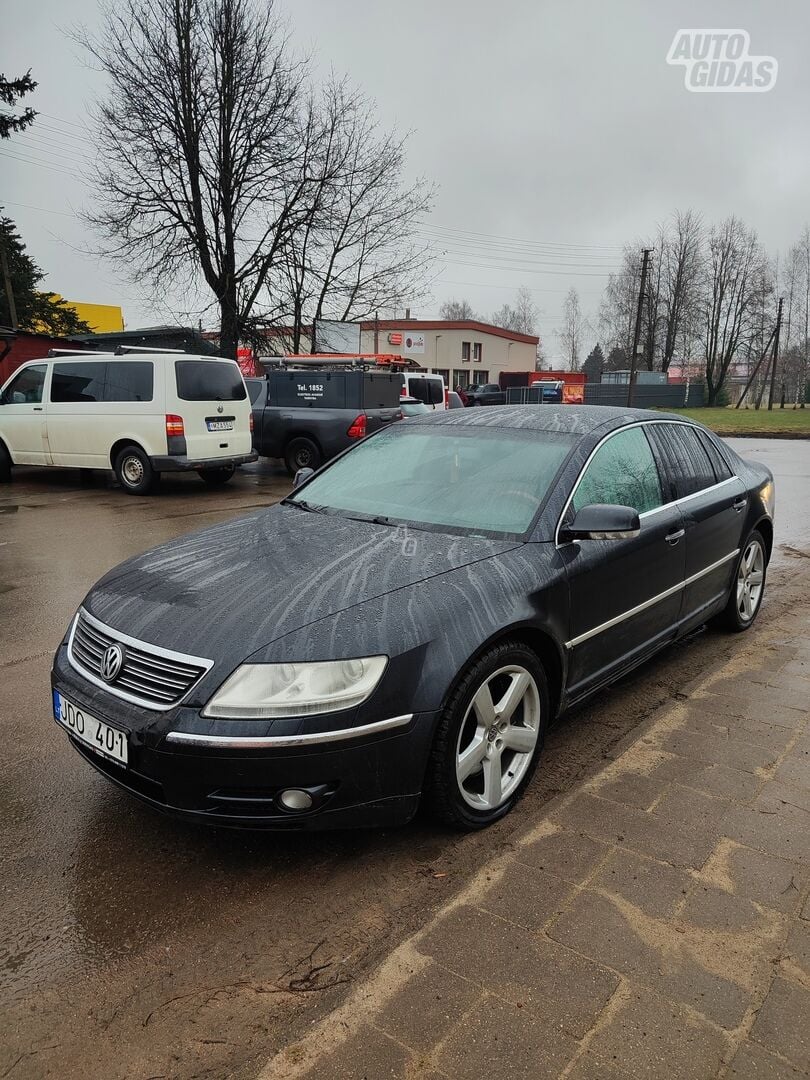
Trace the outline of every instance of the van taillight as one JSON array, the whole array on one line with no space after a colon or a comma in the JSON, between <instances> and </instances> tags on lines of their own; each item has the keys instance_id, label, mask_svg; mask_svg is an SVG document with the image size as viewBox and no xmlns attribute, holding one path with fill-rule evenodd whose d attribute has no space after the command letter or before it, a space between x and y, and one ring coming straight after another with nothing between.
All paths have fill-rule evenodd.
<instances>
[{"instance_id":1,"label":"van taillight","mask_svg":"<svg viewBox=\"0 0 810 1080\"><path fill-rule=\"evenodd\" d=\"M364 438L366 435L366 414L359 414L347 431L348 438Z\"/></svg>"},{"instance_id":2,"label":"van taillight","mask_svg":"<svg viewBox=\"0 0 810 1080\"><path fill-rule=\"evenodd\" d=\"M400 396L403 397L408 396L408 389L404 384L401 389L401 391Z\"/></svg>"},{"instance_id":3,"label":"van taillight","mask_svg":"<svg viewBox=\"0 0 810 1080\"><path fill-rule=\"evenodd\" d=\"M184 437L184 422L181 416L174 414L166 414L165 418L166 434L170 437L175 436Z\"/></svg>"},{"instance_id":4,"label":"van taillight","mask_svg":"<svg viewBox=\"0 0 810 1080\"><path fill-rule=\"evenodd\" d=\"M249 430L252 434L254 430L254 418L252 410L249 417Z\"/></svg>"}]
</instances>

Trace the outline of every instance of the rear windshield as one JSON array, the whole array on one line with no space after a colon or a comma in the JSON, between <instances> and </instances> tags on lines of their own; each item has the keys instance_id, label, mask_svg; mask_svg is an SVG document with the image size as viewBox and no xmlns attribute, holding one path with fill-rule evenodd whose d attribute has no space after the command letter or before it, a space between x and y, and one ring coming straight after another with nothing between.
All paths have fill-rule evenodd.
<instances>
[{"instance_id":1,"label":"rear windshield","mask_svg":"<svg viewBox=\"0 0 810 1080\"><path fill-rule=\"evenodd\" d=\"M410 393L410 395L429 405L433 405L442 403L444 399L443 383L440 379L410 378L407 383L407 388Z\"/></svg>"},{"instance_id":2,"label":"rear windshield","mask_svg":"<svg viewBox=\"0 0 810 1080\"><path fill-rule=\"evenodd\" d=\"M251 403L251 404L255 404L261 392L263 381L249 379L251 380L246 380L246 384Z\"/></svg>"},{"instance_id":3,"label":"rear windshield","mask_svg":"<svg viewBox=\"0 0 810 1080\"><path fill-rule=\"evenodd\" d=\"M231 401L244 400L247 394L241 374L237 365L225 362L190 360L177 360L175 364L178 397L183 400L192 401Z\"/></svg>"}]
</instances>

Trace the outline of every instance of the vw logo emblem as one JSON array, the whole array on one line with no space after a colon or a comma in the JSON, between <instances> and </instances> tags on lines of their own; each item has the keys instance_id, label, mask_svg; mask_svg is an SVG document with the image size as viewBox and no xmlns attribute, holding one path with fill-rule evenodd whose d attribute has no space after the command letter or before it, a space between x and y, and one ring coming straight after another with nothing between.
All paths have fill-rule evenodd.
<instances>
[{"instance_id":1,"label":"vw logo emblem","mask_svg":"<svg viewBox=\"0 0 810 1080\"><path fill-rule=\"evenodd\" d=\"M221 403L217 405L217 412L221 414L224 410L224 407Z\"/></svg>"},{"instance_id":2,"label":"vw logo emblem","mask_svg":"<svg viewBox=\"0 0 810 1080\"><path fill-rule=\"evenodd\" d=\"M118 644L113 644L106 649L102 656L100 664L100 674L104 681L111 683L116 679L120 672L124 661L124 649Z\"/></svg>"}]
</instances>

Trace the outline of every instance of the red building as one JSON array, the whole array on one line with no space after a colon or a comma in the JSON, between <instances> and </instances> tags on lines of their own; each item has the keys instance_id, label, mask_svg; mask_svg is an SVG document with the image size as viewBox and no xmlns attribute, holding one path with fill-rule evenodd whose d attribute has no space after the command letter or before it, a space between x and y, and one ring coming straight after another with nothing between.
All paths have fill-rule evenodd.
<instances>
[{"instance_id":1,"label":"red building","mask_svg":"<svg viewBox=\"0 0 810 1080\"><path fill-rule=\"evenodd\" d=\"M46 358L50 349L62 349L78 351L87 350L86 346L70 340L22 330L0 327L0 384L1 386L20 365L30 360Z\"/></svg>"}]
</instances>

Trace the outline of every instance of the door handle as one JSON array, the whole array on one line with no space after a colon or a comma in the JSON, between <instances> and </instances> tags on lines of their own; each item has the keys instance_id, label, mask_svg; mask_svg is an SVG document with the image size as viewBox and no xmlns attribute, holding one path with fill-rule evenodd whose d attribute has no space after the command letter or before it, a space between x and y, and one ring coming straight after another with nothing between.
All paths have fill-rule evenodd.
<instances>
[{"instance_id":1,"label":"door handle","mask_svg":"<svg viewBox=\"0 0 810 1080\"><path fill-rule=\"evenodd\" d=\"M675 546L685 534L685 528L681 528L674 532L667 534L665 538L666 542L671 546Z\"/></svg>"},{"instance_id":2,"label":"door handle","mask_svg":"<svg viewBox=\"0 0 810 1080\"><path fill-rule=\"evenodd\" d=\"M740 513L744 509L747 504L747 498L743 497L736 500L732 505L735 512Z\"/></svg>"},{"instance_id":3,"label":"door handle","mask_svg":"<svg viewBox=\"0 0 810 1080\"><path fill-rule=\"evenodd\" d=\"M40 407L34 406L32 410L33 411L37 412L41 412L43 411L42 407Z\"/></svg>"}]
</instances>

